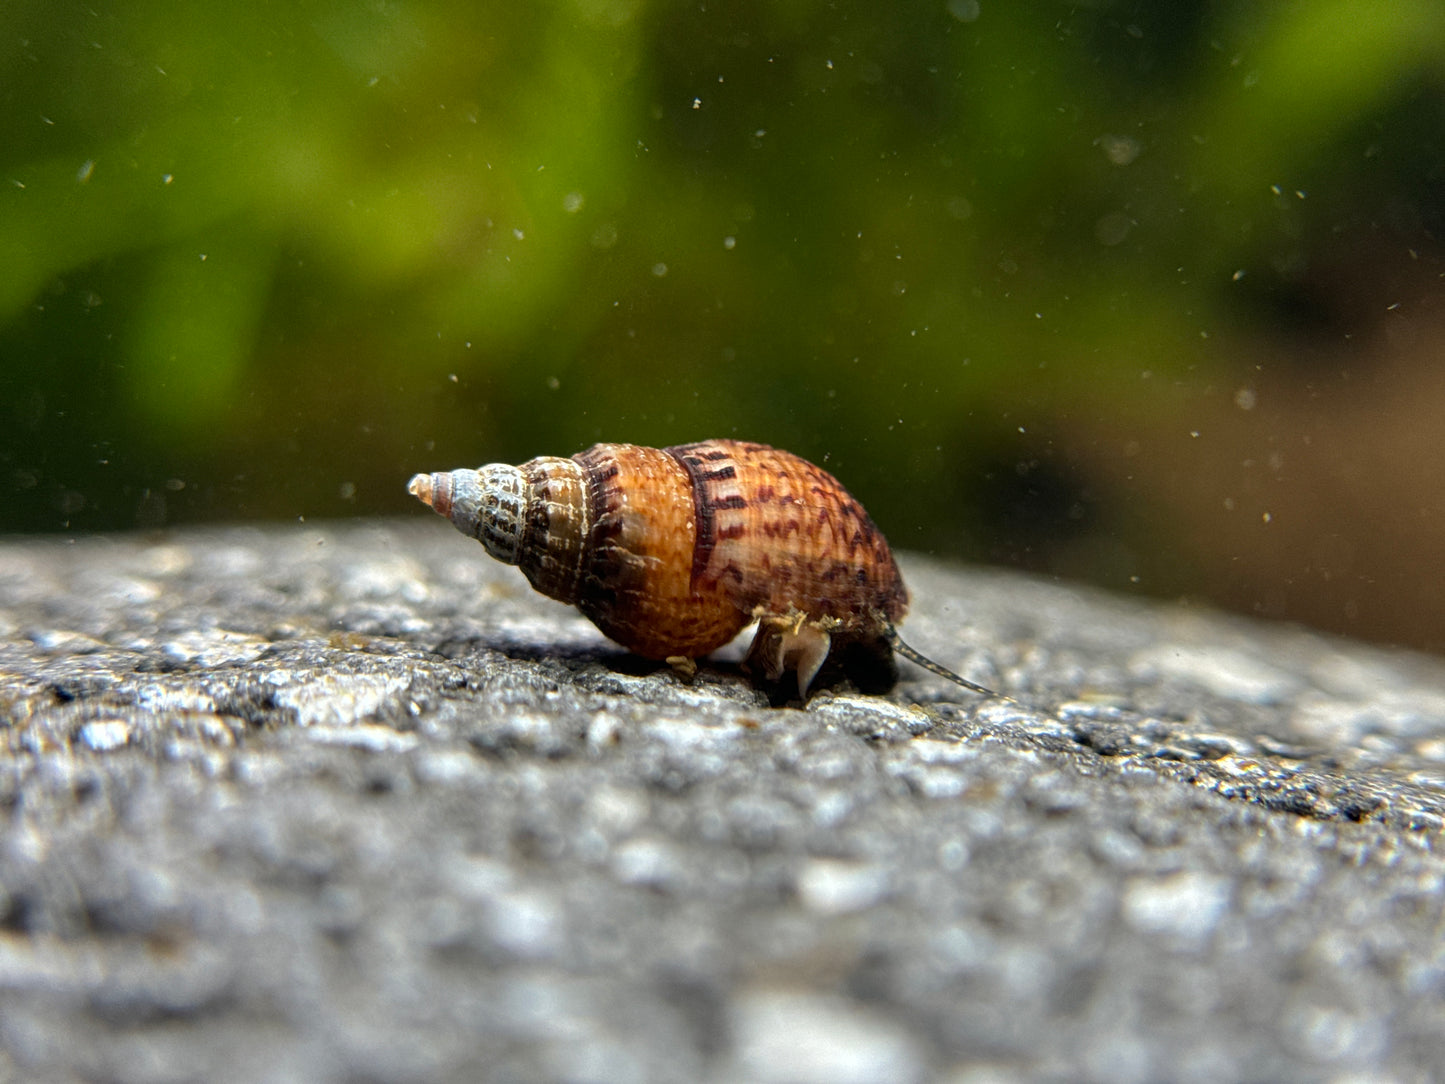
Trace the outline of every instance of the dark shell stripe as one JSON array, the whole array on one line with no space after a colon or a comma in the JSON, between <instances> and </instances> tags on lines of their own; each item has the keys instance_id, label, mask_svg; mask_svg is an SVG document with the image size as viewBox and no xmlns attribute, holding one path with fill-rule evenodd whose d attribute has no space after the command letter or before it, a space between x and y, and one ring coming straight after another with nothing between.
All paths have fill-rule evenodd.
<instances>
[{"instance_id":1,"label":"dark shell stripe","mask_svg":"<svg viewBox=\"0 0 1445 1084\"><path fill-rule=\"evenodd\" d=\"M664 450L680 463L688 475L693 489L696 530L691 580L695 587L706 576L721 531L734 531L737 525L729 522L719 523L719 513L737 512L747 507L747 501L736 485L736 465L731 462L731 450L710 441L691 445L671 447Z\"/></svg>"},{"instance_id":2,"label":"dark shell stripe","mask_svg":"<svg viewBox=\"0 0 1445 1084\"><path fill-rule=\"evenodd\" d=\"M570 602L576 598L588 526L587 509L578 499L585 478L572 460L541 456L520 466L519 470L525 483L525 506L520 518L520 542L517 548L517 562L534 587L551 597Z\"/></svg>"},{"instance_id":3,"label":"dark shell stripe","mask_svg":"<svg viewBox=\"0 0 1445 1084\"><path fill-rule=\"evenodd\" d=\"M703 655L731 639L747 621L720 590L694 592L690 569L695 550L694 492L688 473L675 458L661 450L626 444L597 445L573 458L587 484L579 499L587 505L588 530L575 605L608 635L637 652L656 658Z\"/></svg>"},{"instance_id":4,"label":"dark shell stripe","mask_svg":"<svg viewBox=\"0 0 1445 1084\"><path fill-rule=\"evenodd\" d=\"M694 585L721 583L744 612L760 606L767 612L786 613L793 609L837 620L843 629L876 627L901 620L907 605L907 594L887 544L864 510L830 474L794 455L760 444L726 441L709 441L668 449L692 478L698 532L693 564Z\"/></svg>"},{"instance_id":5,"label":"dark shell stripe","mask_svg":"<svg viewBox=\"0 0 1445 1084\"><path fill-rule=\"evenodd\" d=\"M623 591L624 553L617 543L626 527L621 513L622 495L616 483L620 467L610 446L598 444L573 457L582 466L586 484L586 502L590 532L583 550L578 606L590 617L595 613L614 613L618 608L618 596Z\"/></svg>"}]
</instances>

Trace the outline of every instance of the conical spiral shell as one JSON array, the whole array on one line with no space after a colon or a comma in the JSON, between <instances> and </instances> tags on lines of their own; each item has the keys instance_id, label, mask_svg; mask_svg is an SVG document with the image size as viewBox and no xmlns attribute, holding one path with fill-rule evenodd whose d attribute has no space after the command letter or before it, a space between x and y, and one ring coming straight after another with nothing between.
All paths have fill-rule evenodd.
<instances>
[{"instance_id":1,"label":"conical spiral shell","mask_svg":"<svg viewBox=\"0 0 1445 1084\"><path fill-rule=\"evenodd\" d=\"M907 609L908 595L886 541L863 509L830 474L794 455L760 444L716 439L662 450L624 444L598 444L568 459L541 458L516 466L496 465L414 477L410 491L501 560L518 565L535 588L576 607L609 636L637 654L652 658L697 657L722 646L754 619L765 622L754 649L769 671L796 664L804 689L831 646L852 642L885 646Z\"/></svg>"}]
</instances>

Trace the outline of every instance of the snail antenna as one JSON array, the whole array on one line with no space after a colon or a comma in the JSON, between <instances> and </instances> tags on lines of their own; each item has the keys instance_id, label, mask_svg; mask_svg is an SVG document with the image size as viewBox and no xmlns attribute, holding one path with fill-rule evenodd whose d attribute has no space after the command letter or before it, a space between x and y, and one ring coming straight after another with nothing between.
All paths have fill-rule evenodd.
<instances>
[{"instance_id":1,"label":"snail antenna","mask_svg":"<svg viewBox=\"0 0 1445 1084\"><path fill-rule=\"evenodd\" d=\"M988 696L1011 700L1011 698L968 680L925 656L901 640L895 628L889 625L884 635L894 651L917 666L975 692Z\"/></svg>"}]
</instances>

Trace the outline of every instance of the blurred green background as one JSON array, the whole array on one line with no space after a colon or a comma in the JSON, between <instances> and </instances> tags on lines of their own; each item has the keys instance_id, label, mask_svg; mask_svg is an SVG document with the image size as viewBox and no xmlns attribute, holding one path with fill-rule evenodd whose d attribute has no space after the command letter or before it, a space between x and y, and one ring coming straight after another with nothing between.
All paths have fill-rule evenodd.
<instances>
[{"instance_id":1,"label":"blurred green background","mask_svg":"<svg viewBox=\"0 0 1445 1084\"><path fill-rule=\"evenodd\" d=\"M1438 0L1016 3L995 0L706 2L194 2L6 0L0 21L0 529L16 533L151 529L189 522L424 514L403 491L411 472L576 451L598 439L661 445L731 435L782 445L830 468L861 498L897 547L1030 568L1149 594L1197 599L1375 638L1445 650L1445 456L1445 261L1445 14Z\"/></svg>"}]
</instances>

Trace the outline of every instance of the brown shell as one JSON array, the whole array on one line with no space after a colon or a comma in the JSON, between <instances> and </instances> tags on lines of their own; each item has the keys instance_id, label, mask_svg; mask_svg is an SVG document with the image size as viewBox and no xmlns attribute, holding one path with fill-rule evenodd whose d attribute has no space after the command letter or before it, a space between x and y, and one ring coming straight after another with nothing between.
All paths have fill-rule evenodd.
<instances>
[{"instance_id":1,"label":"brown shell","mask_svg":"<svg viewBox=\"0 0 1445 1084\"><path fill-rule=\"evenodd\" d=\"M903 619L909 598L887 542L862 507L831 474L793 454L760 444L715 439L666 450L683 464L691 478L698 525L692 565L693 582L704 587L720 583L735 606L747 613L785 614L800 611L812 619L829 619L839 631L875 634Z\"/></svg>"},{"instance_id":2,"label":"brown shell","mask_svg":"<svg viewBox=\"0 0 1445 1084\"><path fill-rule=\"evenodd\" d=\"M622 444L598 444L574 457L588 479L591 530L582 559L580 580L572 602L607 635L635 653L654 659L702 656L729 642L753 619L715 582L705 582L695 576L699 515L694 503L695 487L684 466L667 451Z\"/></svg>"},{"instance_id":3,"label":"brown shell","mask_svg":"<svg viewBox=\"0 0 1445 1084\"><path fill-rule=\"evenodd\" d=\"M713 440L661 450L626 444L598 444L568 459L538 458L516 467L501 465L414 477L411 491L502 560L518 564L536 589L574 605L620 645L649 658L699 657L725 644L754 619L764 624L751 655L773 678L786 665L797 666L803 691L830 648L856 641L883 651L907 608L908 594L886 541L863 509L832 475L793 454L756 443Z\"/></svg>"}]
</instances>

